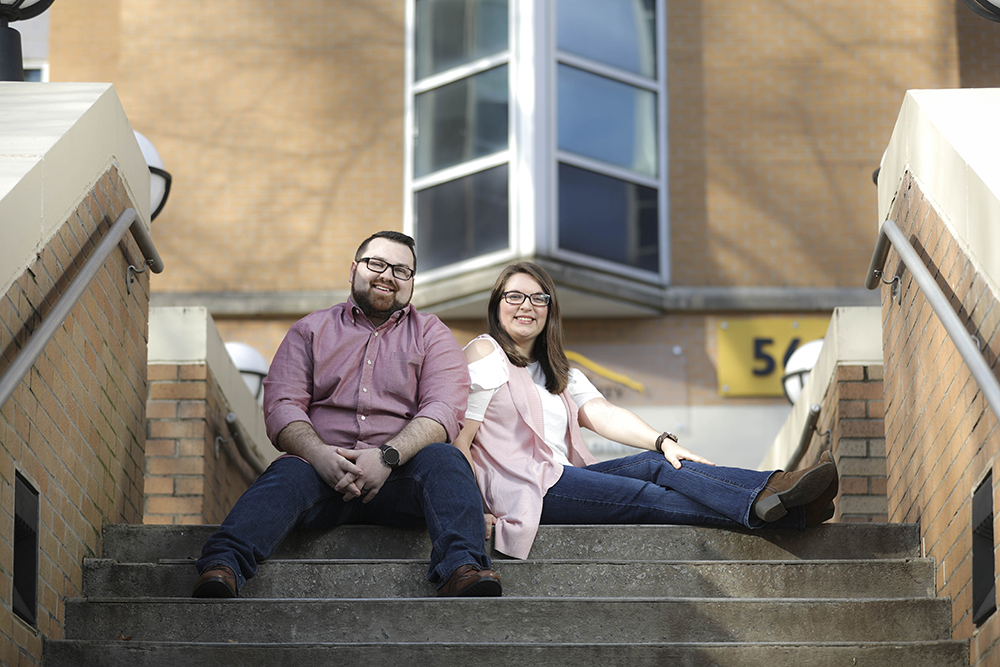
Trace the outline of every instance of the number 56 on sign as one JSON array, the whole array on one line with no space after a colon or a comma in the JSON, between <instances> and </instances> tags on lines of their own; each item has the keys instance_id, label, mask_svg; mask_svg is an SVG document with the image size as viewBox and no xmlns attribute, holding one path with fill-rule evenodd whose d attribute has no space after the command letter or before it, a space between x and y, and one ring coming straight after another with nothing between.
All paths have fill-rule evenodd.
<instances>
[{"instance_id":1,"label":"number 56 on sign","mask_svg":"<svg viewBox=\"0 0 1000 667\"><path fill-rule=\"evenodd\" d=\"M717 329L718 341L718 363L717 372L719 393L725 396L783 396L781 381L788 358L802 344L825 336L830 320L828 316L807 317L773 317L727 318L720 321Z\"/></svg>"}]
</instances>

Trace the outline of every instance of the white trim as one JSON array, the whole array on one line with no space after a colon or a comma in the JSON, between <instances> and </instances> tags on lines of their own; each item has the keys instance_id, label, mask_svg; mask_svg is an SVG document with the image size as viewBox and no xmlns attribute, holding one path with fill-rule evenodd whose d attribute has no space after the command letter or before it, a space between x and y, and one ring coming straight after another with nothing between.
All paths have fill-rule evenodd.
<instances>
[{"instance_id":1,"label":"white trim","mask_svg":"<svg viewBox=\"0 0 1000 667\"><path fill-rule=\"evenodd\" d=\"M538 245L535 232L539 215L539 202L545 200L545 188L536 186L542 183L535 175L540 164L538 140L542 135L535 120L540 104L544 103L544 81L539 79L539 68L532 66L536 59L536 33L539 27L538 6L533 0L510 0L511 25L510 36L511 72L510 137L511 157L509 175L509 246L514 256L532 255Z\"/></svg>"},{"instance_id":2,"label":"white trim","mask_svg":"<svg viewBox=\"0 0 1000 667\"><path fill-rule=\"evenodd\" d=\"M659 80L651 78L601 63L579 56L559 50L556 51L556 64L563 64L597 75L648 90L654 93L658 92Z\"/></svg>"},{"instance_id":3,"label":"white trim","mask_svg":"<svg viewBox=\"0 0 1000 667\"><path fill-rule=\"evenodd\" d=\"M657 77L660 84L660 90L658 94L659 106L659 126L658 130L659 152L659 174L662 185L659 192L660 210L660 228L662 235L660 246L660 276L663 284L668 285L672 282L670 255L671 243L670 191L669 156L669 103L667 73L668 69L667 56L667 15L666 0L658 0L656 21Z\"/></svg>"},{"instance_id":4,"label":"white trim","mask_svg":"<svg viewBox=\"0 0 1000 667\"><path fill-rule=\"evenodd\" d=\"M415 116L415 99L413 81L415 74L415 0L407 0L405 7L404 48L405 53L404 76L404 119L403 138L404 158L403 181L403 231L415 239L414 210L414 172L413 168L414 158L414 149L413 144Z\"/></svg>"},{"instance_id":5,"label":"white trim","mask_svg":"<svg viewBox=\"0 0 1000 667\"><path fill-rule=\"evenodd\" d=\"M662 186L660 179L643 174L630 169L566 151L558 151L555 157L555 164L564 163L606 176L660 190Z\"/></svg>"},{"instance_id":6,"label":"white trim","mask_svg":"<svg viewBox=\"0 0 1000 667\"><path fill-rule=\"evenodd\" d=\"M547 108L545 117L547 141L544 152L546 168L545 176L547 185L546 211L545 216L539 223L539 234L545 237L545 253L550 256L557 256L559 247L558 240L558 171L556 159L552 156L558 155L558 112L556 52L557 35L556 2L545 3L547 10L544 37L545 44L539 51L544 51L544 58L538 58L538 67L543 70L547 82L546 93Z\"/></svg>"},{"instance_id":7,"label":"white trim","mask_svg":"<svg viewBox=\"0 0 1000 667\"><path fill-rule=\"evenodd\" d=\"M25 59L23 63L23 70L39 70L41 73L41 82L45 83L49 82L50 70L50 66L48 60L30 59Z\"/></svg>"},{"instance_id":8,"label":"white trim","mask_svg":"<svg viewBox=\"0 0 1000 667\"><path fill-rule=\"evenodd\" d=\"M642 281L654 285L662 286L667 285L661 276L653 272L633 267L569 250L559 248L551 255L556 259L564 260L580 266Z\"/></svg>"},{"instance_id":9,"label":"white trim","mask_svg":"<svg viewBox=\"0 0 1000 667\"><path fill-rule=\"evenodd\" d=\"M509 63L510 59L510 52L509 48L503 52L482 58L430 76L412 84L412 95L415 96L466 78L470 78L478 74ZM412 55L412 49L408 49L408 53ZM415 71L410 77L415 76Z\"/></svg>"},{"instance_id":10,"label":"white trim","mask_svg":"<svg viewBox=\"0 0 1000 667\"><path fill-rule=\"evenodd\" d=\"M505 150L500 152L477 158L433 172L429 175L412 179L412 194L444 183L452 181L508 163L510 159L510 150Z\"/></svg>"},{"instance_id":11,"label":"white trim","mask_svg":"<svg viewBox=\"0 0 1000 667\"><path fill-rule=\"evenodd\" d=\"M517 256L514 251L509 248L504 250L496 251L432 269L422 270L414 275L415 286L430 282L434 282L489 267L493 265L513 261Z\"/></svg>"}]
</instances>

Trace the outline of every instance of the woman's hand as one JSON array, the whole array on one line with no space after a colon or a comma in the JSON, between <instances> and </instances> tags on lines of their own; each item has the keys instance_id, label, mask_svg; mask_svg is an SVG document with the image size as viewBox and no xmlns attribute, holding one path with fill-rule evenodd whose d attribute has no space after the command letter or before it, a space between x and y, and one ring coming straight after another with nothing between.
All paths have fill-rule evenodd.
<instances>
[{"instance_id":1,"label":"woman's hand","mask_svg":"<svg viewBox=\"0 0 1000 667\"><path fill-rule=\"evenodd\" d=\"M693 453L671 440L664 438L662 444L663 454L666 459L677 469L681 468L681 460L687 460L709 465L715 465L714 463L704 458Z\"/></svg>"},{"instance_id":2,"label":"woman's hand","mask_svg":"<svg viewBox=\"0 0 1000 667\"><path fill-rule=\"evenodd\" d=\"M654 445L659 433L631 411L612 404L603 398L595 398L585 403L579 410L579 424L610 440L642 449L654 449ZM682 459L712 465L716 465L708 460L693 453L669 439L662 438L662 448L664 457L676 468L680 468Z\"/></svg>"},{"instance_id":3,"label":"woman's hand","mask_svg":"<svg viewBox=\"0 0 1000 667\"><path fill-rule=\"evenodd\" d=\"M493 526L497 523L497 519L494 515L487 513L484 514L485 528L485 536L487 540L491 538L493 530Z\"/></svg>"}]
</instances>

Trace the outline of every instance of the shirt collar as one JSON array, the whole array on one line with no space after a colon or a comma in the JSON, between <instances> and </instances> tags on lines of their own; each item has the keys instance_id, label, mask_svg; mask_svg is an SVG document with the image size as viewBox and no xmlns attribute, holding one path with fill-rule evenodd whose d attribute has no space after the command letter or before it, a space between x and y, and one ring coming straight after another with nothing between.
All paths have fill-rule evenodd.
<instances>
[{"instance_id":1,"label":"shirt collar","mask_svg":"<svg viewBox=\"0 0 1000 667\"><path fill-rule=\"evenodd\" d=\"M352 324L357 325L359 320L376 330L388 327L393 327L400 323L404 317L408 316L412 308L412 303L408 303L405 307L393 313L383 324L376 328L356 303L354 302L353 297L349 297L348 302Z\"/></svg>"}]
</instances>

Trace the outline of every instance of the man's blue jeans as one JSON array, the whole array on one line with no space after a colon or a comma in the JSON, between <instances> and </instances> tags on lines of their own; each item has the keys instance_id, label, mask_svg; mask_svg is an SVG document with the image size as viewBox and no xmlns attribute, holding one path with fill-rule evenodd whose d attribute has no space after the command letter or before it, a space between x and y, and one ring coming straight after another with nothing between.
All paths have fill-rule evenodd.
<instances>
[{"instance_id":1,"label":"man's blue jeans","mask_svg":"<svg viewBox=\"0 0 1000 667\"><path fill-rule=\"evenodd\" d=\"M344 524L369 524L406 527L426 525L432 545L428 580L441 586L461 565L471 564L490 569L490 561L485 552L485 536L482 503L471 467L458 449L446 443L434 443L426 447L410 460L393 471L377 495L366 505L358 497L348 502L321 479L311 465L298 458L290 457L276 459L237 502L218 531L205 544L197 564L200 573L212 565L223 564L233 569L240 587L256 573L259 562L268 559L293 528L328 530Z\"/></svg>"},{"instance_id":2,"label":"man's blue jeans","mask_svg":"<svg viewBox=\"0 0 1000 667\"><path fill-rule=\"evenodd\" d=\"M582 468L566 466L560 480L544 495L541 524L675 524L732 527L737 526L805 529L804 511L799 507L794 508L779 521L765 524L751 512L752 504L773 473L682 461L681 469L676 469L658 452L646 452L636 455L598 463Z\"/></svg>"}]
</instances>

